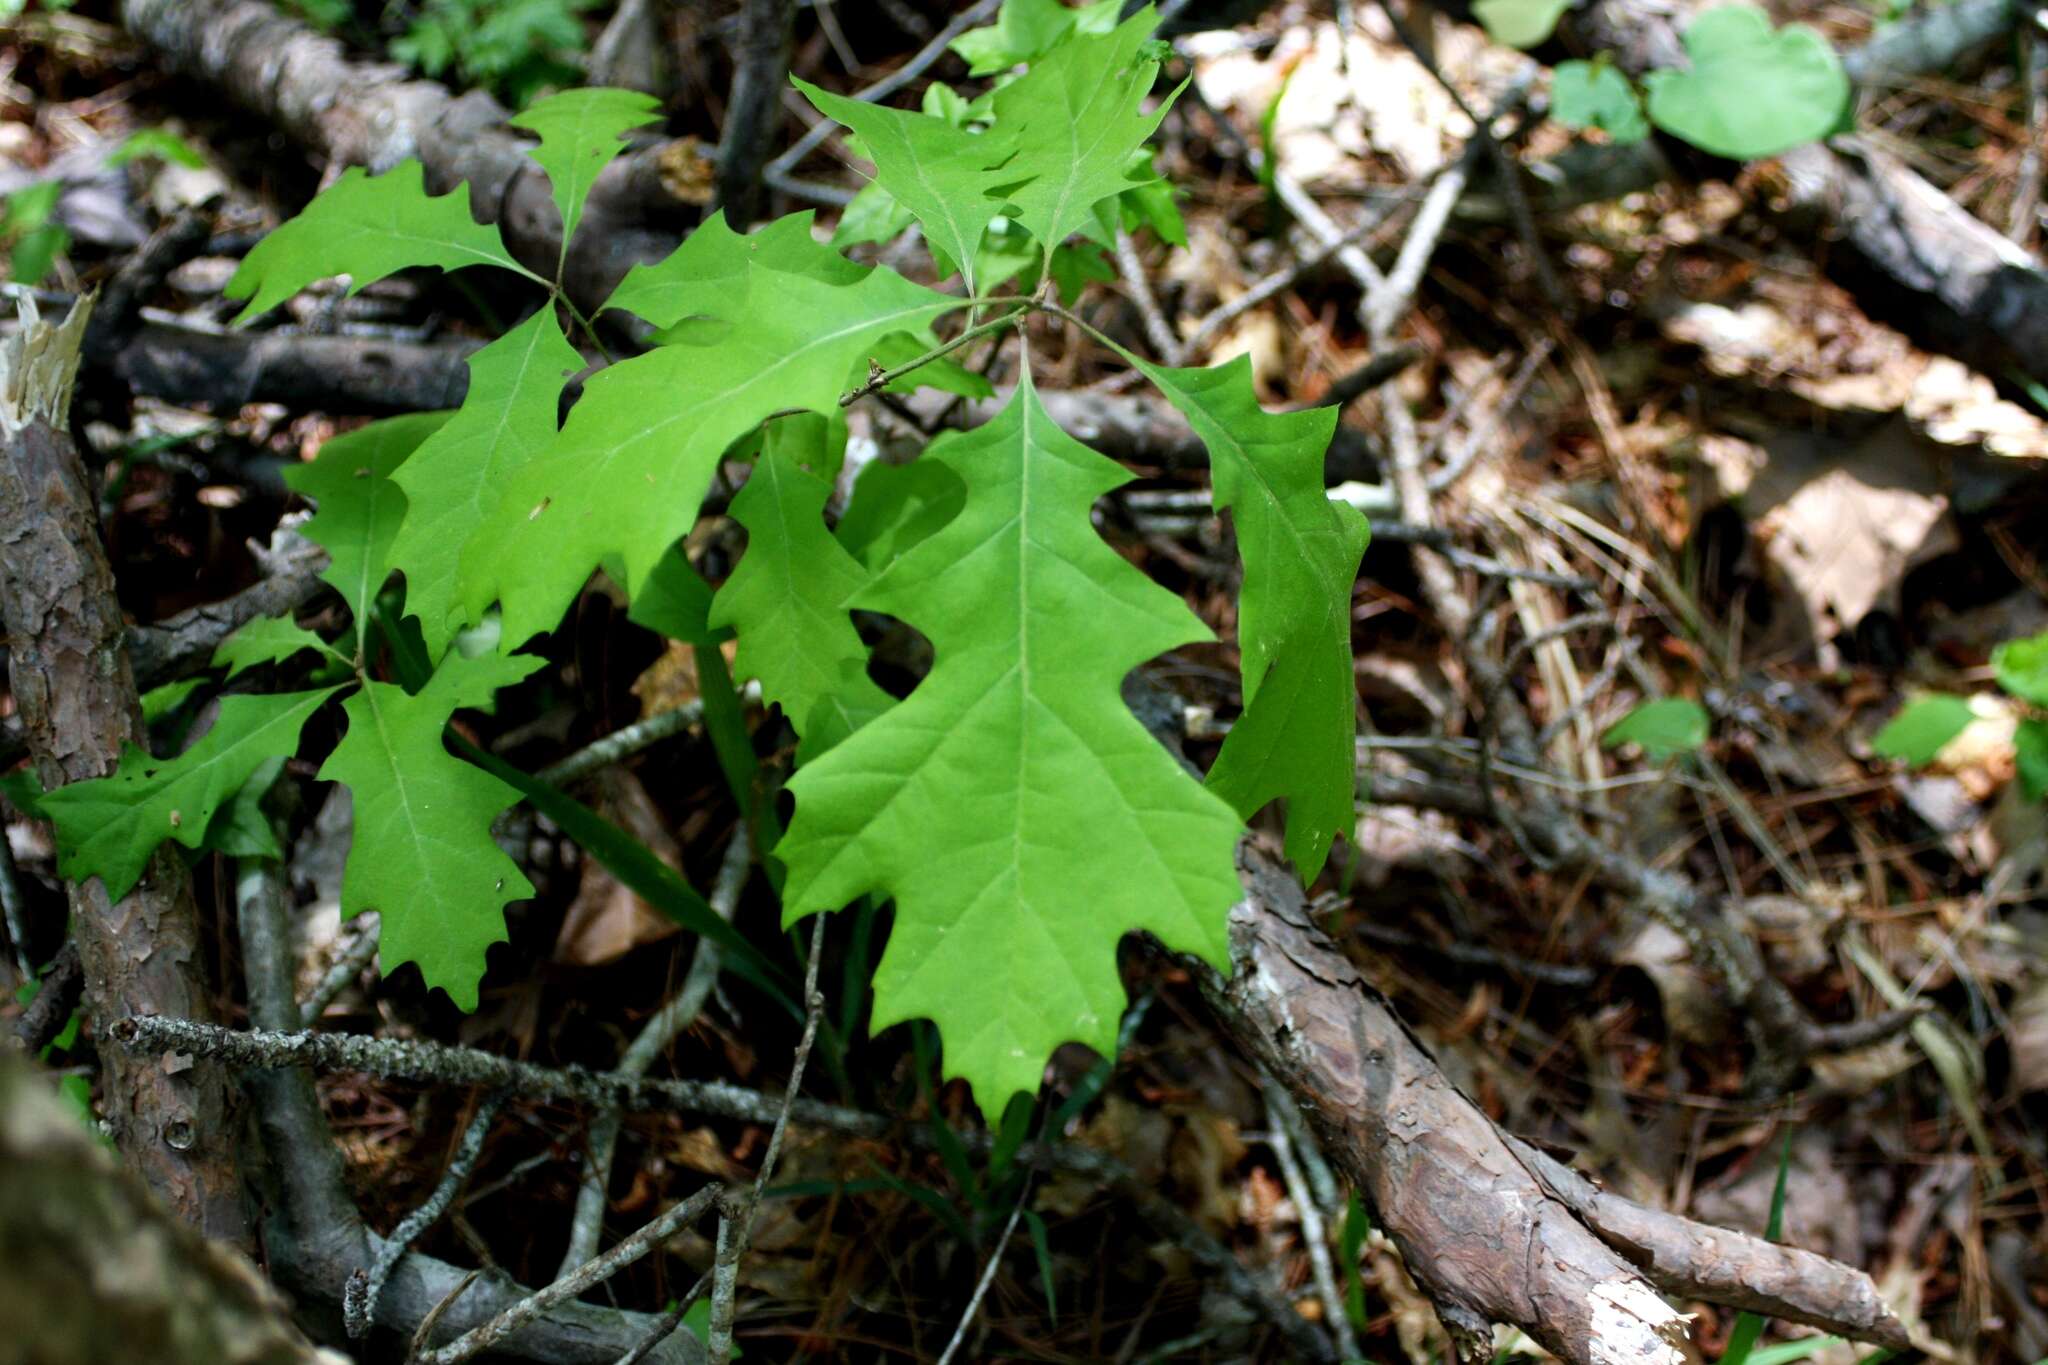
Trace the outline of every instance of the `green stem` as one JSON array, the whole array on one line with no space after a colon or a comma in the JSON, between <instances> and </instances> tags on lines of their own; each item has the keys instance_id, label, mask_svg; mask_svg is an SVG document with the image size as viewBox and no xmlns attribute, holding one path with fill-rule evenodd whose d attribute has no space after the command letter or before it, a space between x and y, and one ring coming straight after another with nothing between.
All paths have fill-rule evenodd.
<instances>
[{"instance_id":1,"label":"green stem","mask_svg":"<svg viewBox=\"0 0 2048 1365\"><path fill-rule=\"evenodd\" d=\"M1081 329L1106 348L1112 350L1134 368L1142 369L1146 362L1140 357L1077 315L1057 304L1045 299L1035 299L1032 304L1032 308L1060 318Z\"/></svg>"},{"instance_id":2,"label":"green stem","mask_svg":"<svg viewBox=\"0 0 2048 1365\"><path fill-rule=\"evenodd\" d=\"M564 290L557 286L551 286L551 292L581 328L608 366L616 362L598 334L591 319L585 316Z\"/></svg>"},{"instance_id":3,"label":"green stem","mask_svg":"<svg viewBox=\"0 0 2048 1365\"><path fill-rule=\"evenodd\" d=\"M840 407L847 407L856 401L885 387L897 379L947 355L977 337L1015 324L1016 320L1030 309L1026 306L1014 309L985 323L970 326L958 335L903 364L888 370L875 372L860 386L842 395L839 401Z\"/></svg>"},{"instance_id":4,"label":"green stem","mask_svg":"<svg viewBox=\"0 0 2048 1365\"><path fill-rule=\"evenodd\" d=\"M715 645L694 647L705 727L725 780L750 827L766 873L779 897L784 877L782 866L771 854L783 834L770 802L760 790L759 766L745 721L742 701L721 650Z\"/></svg>"}]
</instances>

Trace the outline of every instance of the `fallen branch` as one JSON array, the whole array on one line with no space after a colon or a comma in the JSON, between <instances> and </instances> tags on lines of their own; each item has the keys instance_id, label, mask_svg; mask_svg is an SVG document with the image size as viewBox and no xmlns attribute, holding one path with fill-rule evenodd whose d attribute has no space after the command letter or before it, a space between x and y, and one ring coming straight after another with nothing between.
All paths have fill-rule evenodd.
<instances>
[{"instance_id":1,"label":"fallen branch","mask_svg":"<svg viewBox=\"0 0 2048 1365\"><path fill-rule=\"evenodd\" d=\"M341 1156L306 1070L273 1070L247 1075L263 1160L253 1164L266 1190L265 1243L270 1271L279 1284L311 1300L340 1305L354 1277L381 1254L385 1242L366 1229L349 1194ZM470 1330L529 1295L523 1287L414 1252L399 1259L375 1305L375 1322L404 1336L441 1323L456 1334ZM236 890L250 1018L260 1026L293 1026L300 1010L292 989L294 966L280 873L273 864L245 863ZM549 1365L611 1365L647 1335L657 1320L648 1314L563 1302L499 1344L502 1351ZM704 1358L696 1340L686 1335L647 1358L669 1365L702 1365Z\"/></svg>"},{"instance_id":2,"label":"fallen branch","mask_svg":"<svg viewBox=\"0 0 2048 1365\"><path fill-rule=\"evenodd\" d=\"M527 142L504 126L507 111L482 91L456 97L440 84L413 78L403 67L350 59L340 42L282 14L265 0L122 0L121 20L170 70L213 86L329 163L384 170L411 156L421 159L433 192L467 182L473 213L502 227L510 251L527 266L553 279L561 252L561 221L544 174L525 153ZM673 163L695 154L680 143L656 143L626 154L601 172L590 192L561 280L572 299L594 309L634 263L658 261L672 250L695 207L670 187L683 184L694 167Z\"/></svg>"},{"instance_id":3,"label":"fallen branch","mask_svg":"<svg viewBox=\"0 0 2048 1365\"><path fill-rule=\"evenodd\" d=\"M1907 1336L1863 1273L1817 1256L1646 1209L1561 1178L1533 1160L1445 1078L1423 1047L1346 958L1315 927L1294 878L1246 845L1239 860L1249 894L1231 916L1232 974L1227 980L1203 970L1203 984L1227 1033L1289 1088L1332 1161L1367 1199L1465 1352L1491 1357L1491 1322L1514 1323L1572 1365L1680 1362L1684 1320L1654 1290L1764 1311L1882 1345L1905 1347Z\"/></svg>"}]
</instances>

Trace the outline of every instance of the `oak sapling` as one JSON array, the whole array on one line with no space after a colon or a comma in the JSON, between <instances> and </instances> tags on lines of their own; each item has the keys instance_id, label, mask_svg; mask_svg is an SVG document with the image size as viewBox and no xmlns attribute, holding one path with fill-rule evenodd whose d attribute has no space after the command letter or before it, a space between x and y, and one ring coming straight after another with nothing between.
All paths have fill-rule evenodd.
<instances>
[{"instance_id":1,"label":"oak sapling","mask_svg":"<svg viewBox=\"0 0 2048 1365\"><path fill-rule=\"evenodd\" d=\"M984 427L936 438L908 478L862 479L836 531L824 515L846 442L845 405L880 387L990 396L967 347L1007 345L1034 311L1060 315L1053 287L1078 285L1120 229L1179 236L1179 219L1146 145L1177 91L1161 92L1151 9L1117 23L1111 5L1023 40L998 26L962 40L969 52L1021 71L973 100L948 90L917 112L880 108L797 83L819 110L849 125L875 166L862 221L918 225L931 248L932 284L850 260L798 213L741 236L714 213L667 260L634 268L605 304L653 329L651 348L597 369L559 425L562 391L597 340L553 279L514 261L495 228L469 219L466 192L427 196L418 164L343 177L251 253L228 290L253 318L320 278L347 273L354 289L400 269L487 267L546 291L549 303L471 356L468 396L456 412L382 422L333 441L296 478L354 624L333 642L284 623L258 623L223 647L222 666L339 671L326 690L229 699L210 739L149 773L66 789L52 807L68 874L116 876L167 837L191 846L254 763L295 749L299 725L333 698L342 700L342 737L319 773L352 788L357 816L343 910L380 910L386 966L408 961L469 1008L508 902L531 888L489 837L494 816L538 783L450 752L447 722L542 666L525 645L560 624L594 571L606 569L633 598L633 614L700 647L736 635L738 664L799 734L790 828L777 847L789 921L868 897L896 901L894 930L874 977L874 1022L937 1021L949 1075L965 1076L988 1115L1036 1084L1047 1056L1070 1039L1113 1053L1122 1000L1114 948L1134 928L1226 967L1226 915L1240 894L1233 854L1245 820L1276 799L1285 803L1287 851L1304 878L1316 875L1354 804L1350 593L1367 537L1363 517L1326 497L1321 471L1336 412L1264 413L1244 365L1168 370L1122 352L1188 420L1212 455L1215 506L1232 514L1245 571L1238 630L1245 704L1205 784L1160 748L1120 699L1128 670L1209 631L1187 608L1099 539L1089 506L1129 475L1054 426L1035 392L1025 348L1008 405ZM593 179L657 110L630 91L576 90L536 102L520 116L564 224L565 258ZM712 595L678 553L722 460L752 450L755 470L731 508L749 538L737 570ZM854 609L889 611L926 631L937 649L932 671L899 701L870 679ZM745 744L729 770L758 835L774 833L747 783ZM632 863L600 823L583 823L602 861Z\"/></svg>"}]
</instances>

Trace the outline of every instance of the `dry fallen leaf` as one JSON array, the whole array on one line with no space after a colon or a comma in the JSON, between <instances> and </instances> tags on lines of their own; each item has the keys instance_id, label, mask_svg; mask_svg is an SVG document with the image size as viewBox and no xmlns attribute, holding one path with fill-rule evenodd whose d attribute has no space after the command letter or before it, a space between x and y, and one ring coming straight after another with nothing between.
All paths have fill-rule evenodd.
<instances>
[{"instance_id":1,"label":"dry fallen leaf","mask_svg":"<svg viewBox=\"0 0 2048 1365\"><path fill-rule=\"evenodd\" d=\"M636 947L678 933L679 925L657 912L593 859L583 861L579 891L565 915L554 951L555 962L588 967L613 960ZM597 809L647 846L663 862L680 871L680 852L665 820L638 780L628 771L615 767L603 770L594 780L598 785Z\"/></svg>"}]
</instances>

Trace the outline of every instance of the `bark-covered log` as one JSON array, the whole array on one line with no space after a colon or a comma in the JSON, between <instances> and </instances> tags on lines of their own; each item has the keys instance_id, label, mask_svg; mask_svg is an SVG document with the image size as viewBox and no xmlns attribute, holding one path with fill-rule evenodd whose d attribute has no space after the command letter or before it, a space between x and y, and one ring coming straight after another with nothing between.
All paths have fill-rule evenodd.
<instances>
[{"instance_id":1,"label":"bark-covered log","mask_svg":"<svg viewBox=\"0 0 2048 1365\"><path fill-rule=\"evenodd\" d=\"M1852 135L1796 149L1781 158L1791 207L1815 219L1835 243L1827 265L1872 316L1890 323L1927 348L1954 356L2000 380L2016 376L2048 384L2048 274L2040 260L1970 214L1907 166ZM1579 47L1611 53L1617 66L1633 75L1686 63L1680 33L1701 0L1651 8L1629 0L1600 0L1571 12L1564 22ZM1910 71L1936 69L1995 35L2020 7L1987 0L1970 0L1951 17L1916 24L1907 35L1884 35L1844 59L1854 79L1890 81Z\"/></svg>"},{"instance_id":2,"label":"bark-covered log","mask_svg":"<svg viewBox=\"0 0 2048 1365\"><path fill-rule=\"evenodd\" d=\"M97 498L64 425L90 301L79 304L61 327L43 325L24 301L22 329L0 346L0 608L10 641L9 684L41 782L48 789L113 772L125 745L145 736L110 566L97 536ZM217 1067L166 1068L108 1049L102 1073L105 1112L123 1156L170 1208L214 1237L241 1245L249 1230L232 1153L230 1090ZM214 1017L203 968L198 916L183 863L166 847L153 857L140 884L116 903L97 878L70 887L72 928L84 969L86 1010L99 1025L142 1011Z\"/></svg>"},{"instance_id":3,"label":"bark-covered log","mask_svg":"<svg viewBox=\"0 0 2048 1365\"><path fill-rule=\"evenodd\" d=\"M384 415L459 407L468 383L467 359L481 344L467 339L415 343L346 336L261 332L220 334L146 324L104 357L93 357L94 366L105 364L135 393L182 404L202 402L227 415L252 402L278 403L294 409Z\"/></svg>"},{"instance_id":4,"label":"bark-covered log","mask_svg":"<svg viewBox=\"0 0 2048 1365\"><path fill-rule=\"evenodd\" d=\"M342 1365L342 1358L317 1350L293 1326L282 1305L246 1259L173 1218L130 1173L123 1171L25 1062L0 1050L0 1323L5 1323L0 1359L48 1365L97 1365L111 1361L207 1362L211 1365Z\"/></svg>"},{"instance_id":5,"label":"bark-covered log","mask_svg":"<svg viewBox=\"0 0 2048 1365\"><path fill-rule=\"evenodd\" d=\"M1470 1359L1491 1355L1490 1322L1515 1323L1572 1365L1677 1364L1686 1321L1659 1298L1657 1290L1759 1309L1894 1347L1907 1345L1906 1334L1864 1274L1821 1257L1642 1208L1598 1190L1507 1136L1445 1077L1425 1049L1354 967L1314 925L1296 881L1246 844L1241 865L1249 894L1231 915L1233 973L1227 982L1204 973L1211 998L1234 1041L1284 1083L1320 1135L1327 1154L1367 1200Z\"/></svg>"},{"instance_id":6,"label":"bark-covered log","mask_svg":"<svg viewBox=\"0 0 2048 1365\"><path fill-rule=\"evenodd\" d=\"M340 43L283 14L267 0L122 0L122 22L175 72L214 86L324 160L381 171L412 156L423 161L429 189L437 193L466 181L473 210L481 220L499 223L512 254L537 272L554 279L561 248L561 222L545 176L525 152L527 141L503 125L508 111L482 91L456 97L439 84L414 78L401 66L350 59ZM658 260L674 248L695 207L673 191L699 174L694 151L681 142L643 146L609 165L592 187L562 281L573 298L594 309L634 263Z\"/></svg>"}]
</instances>

